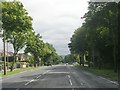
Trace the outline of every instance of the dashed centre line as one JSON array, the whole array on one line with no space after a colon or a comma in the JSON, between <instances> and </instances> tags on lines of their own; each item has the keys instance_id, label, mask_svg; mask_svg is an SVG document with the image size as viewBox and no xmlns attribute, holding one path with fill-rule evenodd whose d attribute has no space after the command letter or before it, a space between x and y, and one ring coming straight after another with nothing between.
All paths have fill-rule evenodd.
<instances>
[{"instance_id":1,"label":"dashed centre line","mask_svg":"<svg viewBox=\"0 0 120 90\"><path fill-rule=\"evenodd\" d=\"M69 81L72 86L72 82L70 78Z\"/></svg>"},{"instance_id":2,"label":"dashed centre line","mask_svg":"<svg viewBox=\"0 0 120 90\"><path fill-rule=\"evenodd\" d=\"M37 78L37 79L41 77L41 76L40 74Z\"/></svg>"},{"instance_id":3,"label":"dashed centre line","mask_svg":"<svg viewBox=\"0 0 120 90\"><path fill-rule=\"evenodd\" d=\"M69 80L70 79L70 75L68 75Z\"/></svg>"},{"instance_id":4,"label":"dashed centre line","mask_svg":"<svg viewBox=\"0 0 120 90\"><path fill-rule=\"evenodd\" d=\"M72 86L73 85L69 74L68 76L70 85Z\"/></svg>"},{"instance_id":5,"label":"dashed centre line","mask_svg":"<svg viewBox=\"0 0 120 90\"><path fill-rule=\"evenodd\" d=\"M32 82L36 80L33 79L31 80L24 85L26 85L30 84Z\"/></svg>"},{"instance_id":6,"label":"dashed centre line","mask_svg":"<svg viewBox=\"0 0 120 90\"><path fill-rule=\"evenodd\" d=\"M29 81L25 84L25 86L29 84L34 81L35 81L37 80L33 79ZM51 70L49 70L45 72L44 71L43 75L49 72ZM36 79L40 78L42 75L40 75L36 77Z\"/></svg>"}]
</instances>

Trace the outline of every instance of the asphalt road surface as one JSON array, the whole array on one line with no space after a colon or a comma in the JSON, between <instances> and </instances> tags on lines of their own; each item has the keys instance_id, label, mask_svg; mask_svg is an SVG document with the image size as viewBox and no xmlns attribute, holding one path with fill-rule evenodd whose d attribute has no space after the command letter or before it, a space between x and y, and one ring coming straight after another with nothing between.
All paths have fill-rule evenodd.
<instances>
[{"instance_id":1,"label":"asphalt road surface","mask_svg":"<svg viewBox=\"0 0 120 90\"><path fill-rule=\"evenodd\" d=\"M70 90L75 90L75 88L118 88L118 83L114 81L112 81L108 79L98 75L92 73L81 69L73 66L71 65L55 65L53 66L46 66L39 68L35 70L23 72L19 74L13 75L6 77L3 78L2 83L2 88L16 88L16 90L19 90L21 88L70 88Z\"/></svg>"}]
</instances>

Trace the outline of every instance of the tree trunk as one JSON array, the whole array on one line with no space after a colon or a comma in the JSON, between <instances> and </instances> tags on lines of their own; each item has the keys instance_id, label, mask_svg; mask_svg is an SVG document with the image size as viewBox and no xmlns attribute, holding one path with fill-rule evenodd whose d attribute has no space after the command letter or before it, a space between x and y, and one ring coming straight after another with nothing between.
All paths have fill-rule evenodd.
<instances>
[{"instance_id":1,"label":"tree trunk","mask_svg":"<svg viewBox=\"0 0 120 90\"><path fill-rule=\"evenodd\" d=\"M38 68L40 66L40 62L38 60L37 64Z\"/></svg>"},{"instance_id":2,"label":"tree trunk","mask_svg":"<svg viewBox=\"0 0 120 90\"><path fill-rule=\"evenodd\" d=\"M98 68L101 69L101 61L102 61L100 57L97 59L99 60L98 63Z\"/></svg>"},{"instance_id":3,"label":"tree trunk","mask_svg":"<svg viewBox=\"0 0 120 90\"><path fill-rule=\"evenodd\" d=\"M88 67L92 67L90 65L91 58L90 57L90 50L89 48L88 57Z\"/></svg>"},{"instance_id":4,"label":"tree trunk","mask_svg":"<svg viewBox=\"0 0 120 90\"><path fill-rule=\"evenodd\" d=\"M114 45L113 49L113 53L114 65L114 72L117 72L118 69L117 66L118 68L117 63L117 52L118 54L117 47L117 43L118 45L117 40L118 40L117 37L117 33L114 32L113 35L113 41Z\"/></svg>"},{"instance_id":5,"label":"tree trunk","mask_svg":"<svg viewBox=\"0 0 120 90\"><path fill-rule=\"evenodd\" d=\"M13 35L14 41L13 45L14 51L14 56L13 54L14 57L10 70L12 72L14 68L14 66L16 59L17 52L16 49L16 42L15 35Z\"/></svg>"},{"instance_id":6,"label":"tree trunk","mask_svg":"<svg viewBox=\"0 0 120 90\"><path fill-rule=\"evenodd\" d=\"M80 55L79 54L80 62L79 61L80 67L82 63L82 59Z\"/></svg>"},{"instance_id":7,"label":"tree trunk","mask_svg":"<svg viewBox=\"0 0 120 90\"><path fill-rule=\"evenodd\" d=\"M10 71L12 72L14 70L14 66L16 61L16 56L17 54L15 50L14 53L14 59L11 66Z\"/></svg>"},{"instance_id":8,"label":"tree trunk","mask_svg":"<svg viewBox=\"0 0 120 90\"><path fill-rule=\"evenodd\" d=\"M95 68L95 56L94 53L95 55L94 49L94 45L92 48L92 53L93 65Z\"/></svg>"},{"instance_id":9,"label":"tree trunk","mask_svg":"<svg viewBox=\"0 0 120 90\"><path fill-rule=\"evenodd\" d=\"M36 67L36 60L34 58L34 67Z\"/></svg>"},{"instance_id":10,"label":"tree trunk","mask_svg":"<svg viewBox=\"0 0 120 90\"><path fill-rule=\"evenodd\" d=\"M14 62L13 60L10 70L12 73L14 66Z\"/></svg>"},{"instance_id":11,"label":"tree trunk","mask_svg":"<svg viewBox=\"0 0 120 90\"><path fill-rule=\"evenodd\" d=\"M82 54L82 66L84 66L84 54Z\"/></svg>"}]
</instances>

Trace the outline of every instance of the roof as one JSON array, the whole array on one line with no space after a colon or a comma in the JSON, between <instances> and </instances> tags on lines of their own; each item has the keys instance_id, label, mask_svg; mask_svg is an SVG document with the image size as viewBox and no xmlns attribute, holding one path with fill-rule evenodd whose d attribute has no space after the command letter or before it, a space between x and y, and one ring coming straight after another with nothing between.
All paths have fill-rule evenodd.
<instances>
[{"instance_id":1,"label":"roof","mask_svg":"<svg viewBox=\"0 0 120 90\"><path fill-rule=\"evenodd\" d=\"M6 50L5 54L9 56L13 56L14 53L12 52L7 52ZM0 51L0 56L4 56L4 51L2 51L4 50Z\"/></svg>"}]
</instances>

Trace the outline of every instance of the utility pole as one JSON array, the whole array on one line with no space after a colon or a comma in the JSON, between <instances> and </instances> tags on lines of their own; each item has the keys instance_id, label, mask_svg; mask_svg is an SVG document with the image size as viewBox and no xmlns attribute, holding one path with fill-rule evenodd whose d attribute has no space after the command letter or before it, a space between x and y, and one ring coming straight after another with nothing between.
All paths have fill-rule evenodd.
<instances>
[{"instance_id":1,"label":"utility pole","mask_svg":"<svg viewBox=\"0 0 120 90\"><path fill-rule=\"evenodd\" d=\"M5 54L6 48L6 43L5 45L6 41L5 30L3 30L4 40L3 38L4 42L3 40L4 44L3 47L4 45L4 75L6 75L6 52Z\"/></svg>"},{"instance_id":2,"label":"utility pole","mask_svg":"<svg viewBox=\"0 0 120 90\"><path fill-rule=\"evenodd\" d=\"M7 63L7 71L9 68L9 57L8 52L9 54L8 47L8 41L7 44L7 61L6 59Z\"/></svg>"}]
</instances>

